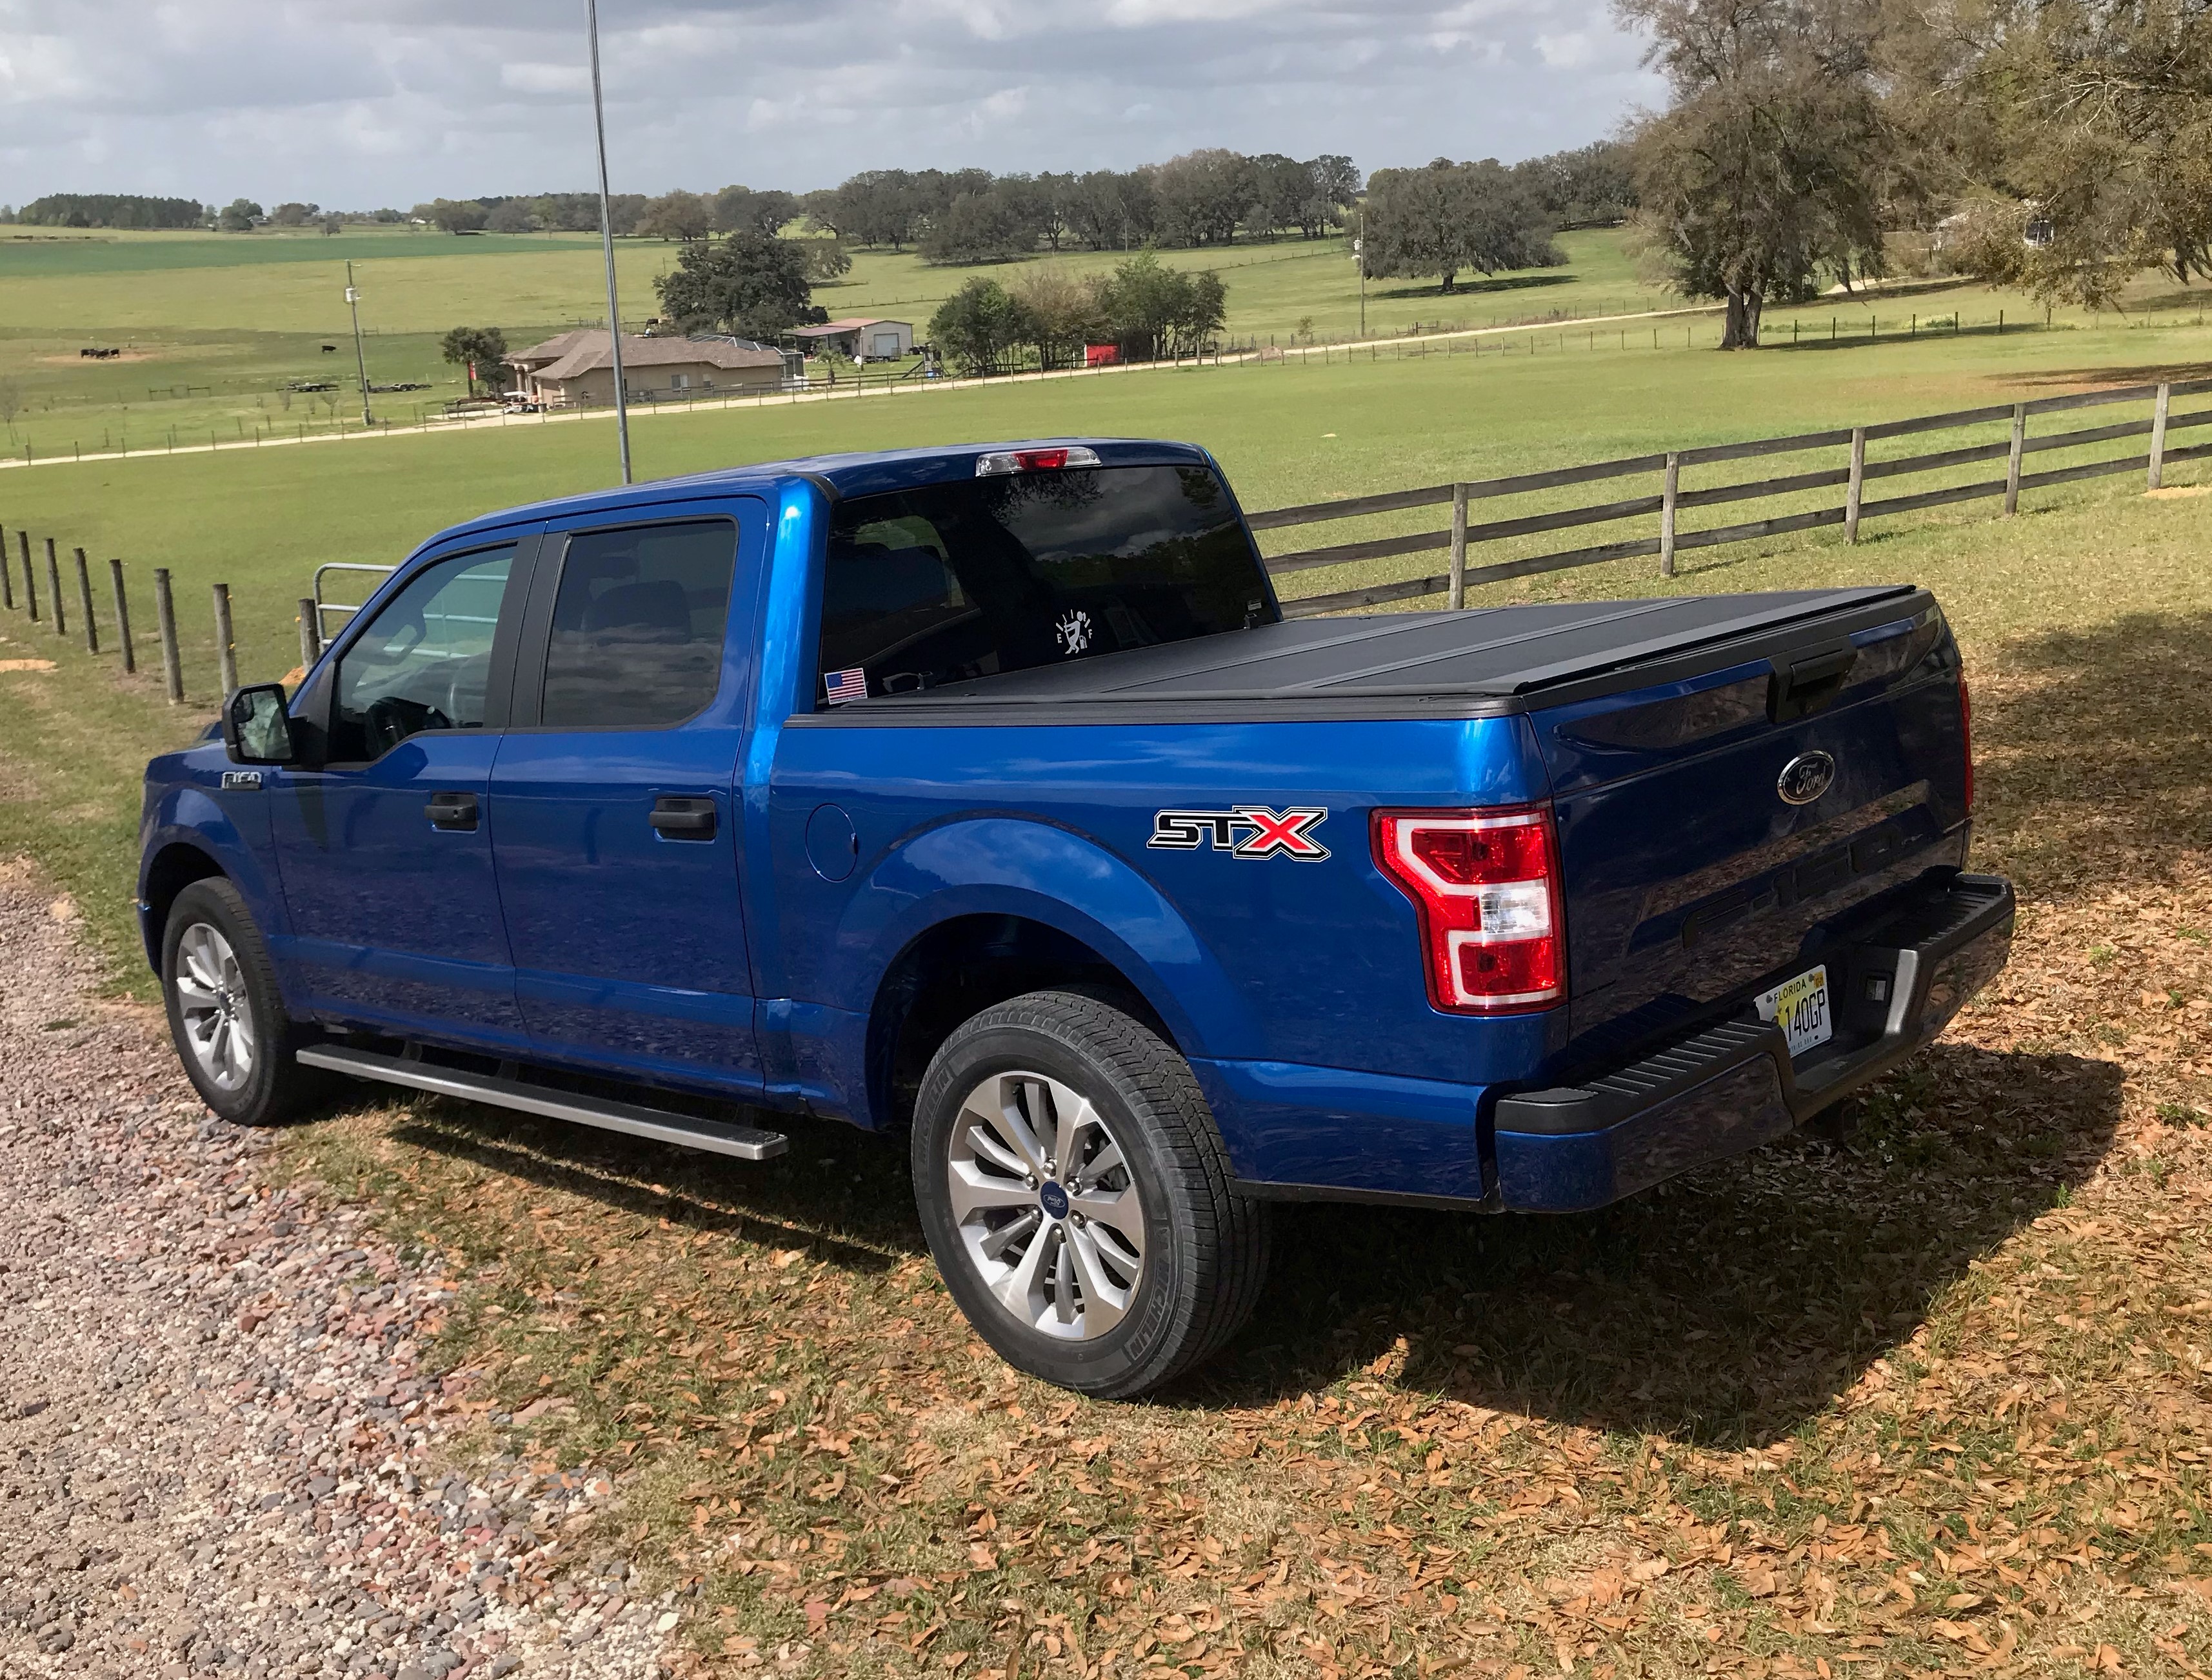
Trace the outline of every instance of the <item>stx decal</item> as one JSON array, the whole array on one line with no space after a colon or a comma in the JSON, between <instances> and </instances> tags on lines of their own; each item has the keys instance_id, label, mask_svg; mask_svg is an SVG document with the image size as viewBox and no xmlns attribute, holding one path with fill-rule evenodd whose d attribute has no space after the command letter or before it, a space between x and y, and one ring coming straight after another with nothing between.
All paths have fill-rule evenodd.
<instances>
[{"instance_id":1,"label":"stx decal","mask_svg":"<svg viewBox=\"0 0 2212 1680\"><path fill-rule=\"evenodd\" d=\"M1241 859L1255 860L1280 855L1307 861L1324 861L1332 855L1311 833L1328 816L1327 807L1293 807L1279 813L1263 806L1241 806L1224 811L1160 811L1156 813L1154 831L1147 843L1148 849L1191 850L1209 847Z\"/></svg>"}]
</instances>

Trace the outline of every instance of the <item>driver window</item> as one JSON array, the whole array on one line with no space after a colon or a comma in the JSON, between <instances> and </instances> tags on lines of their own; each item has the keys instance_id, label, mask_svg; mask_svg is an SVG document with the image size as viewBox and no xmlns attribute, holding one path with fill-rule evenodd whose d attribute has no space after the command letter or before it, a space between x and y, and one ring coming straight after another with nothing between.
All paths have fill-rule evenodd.
<instances>
[{"instance_id":1,"label":"driver window","mask_svg":"<svg viewBox=\"0 0 2212 1680\"><path fill-rule=\"evenodd\" d=\"M346 649L337 669L331 735L331 758L338 762L372 762L418 731L483 727L493 639L515 548L511 545L439 561L415 576Z\"/></svg>"}]
</instances>

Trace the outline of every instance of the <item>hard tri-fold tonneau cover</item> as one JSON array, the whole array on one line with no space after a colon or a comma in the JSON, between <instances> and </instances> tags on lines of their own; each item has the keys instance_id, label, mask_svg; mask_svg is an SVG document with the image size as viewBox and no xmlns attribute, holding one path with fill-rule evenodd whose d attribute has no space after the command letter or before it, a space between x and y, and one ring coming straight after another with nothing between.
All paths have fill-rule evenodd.
<instances>
[{"instance_id":1,"label":"hard tri-fold tonneau cover","mask_svg":"<svg viewBox=\"0 0 2212 1680\"><path fill-rule=\"evenodd\" d=\"M1932 596L1910 585L1710 596L1513 605L1468 611L1299 619L861 701L840 709L847 721L1036 722L1036 708L1052 707L1055 721L1207 720L1234 715L1282 719L1491 715L1668 681L1677 662L1685 675L1759 659L1788 660L1838 644L1851 633L1933 611Z\"/></svg>"}]
</instances>

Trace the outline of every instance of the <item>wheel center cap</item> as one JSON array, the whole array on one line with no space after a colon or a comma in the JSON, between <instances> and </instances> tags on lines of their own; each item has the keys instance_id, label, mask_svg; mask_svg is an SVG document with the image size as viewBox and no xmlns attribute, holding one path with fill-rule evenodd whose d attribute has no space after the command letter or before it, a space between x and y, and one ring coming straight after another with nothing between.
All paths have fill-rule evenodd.
<instances>
[{"instance_id":1,"label":"wheel center cap","mask_svg":"<svg viewBox=\"0 0 2212 1680\"><path fill-rule=\"evenodd\" d=\"M1071 1204L1067 1191L1057 1182L1048 1180L1042 1187L1039 1193L1040 1203L1046 1215L1056 1220L1066 1218Z\"/></svg>"}]
</instances>

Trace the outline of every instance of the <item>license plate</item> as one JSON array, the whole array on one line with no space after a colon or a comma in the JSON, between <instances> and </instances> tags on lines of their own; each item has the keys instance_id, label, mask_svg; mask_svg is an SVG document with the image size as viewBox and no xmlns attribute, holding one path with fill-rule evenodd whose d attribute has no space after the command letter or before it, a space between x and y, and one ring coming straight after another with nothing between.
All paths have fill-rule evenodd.
<instances>
[{"instance_id":1,"label":"license plate","mask_svg":"<svg viewBox=\"0 0 2212 1680\"><path fill-rule=\"evenodd\" d=\"M1784 1032L1789 1051L1793 1058L1831 1040L1833 1030L1826 971L1824 965L1794 977L1754 1000L1754 1006L1761 1019L1777 1023Z\"/></svg>"}]
</instances>

